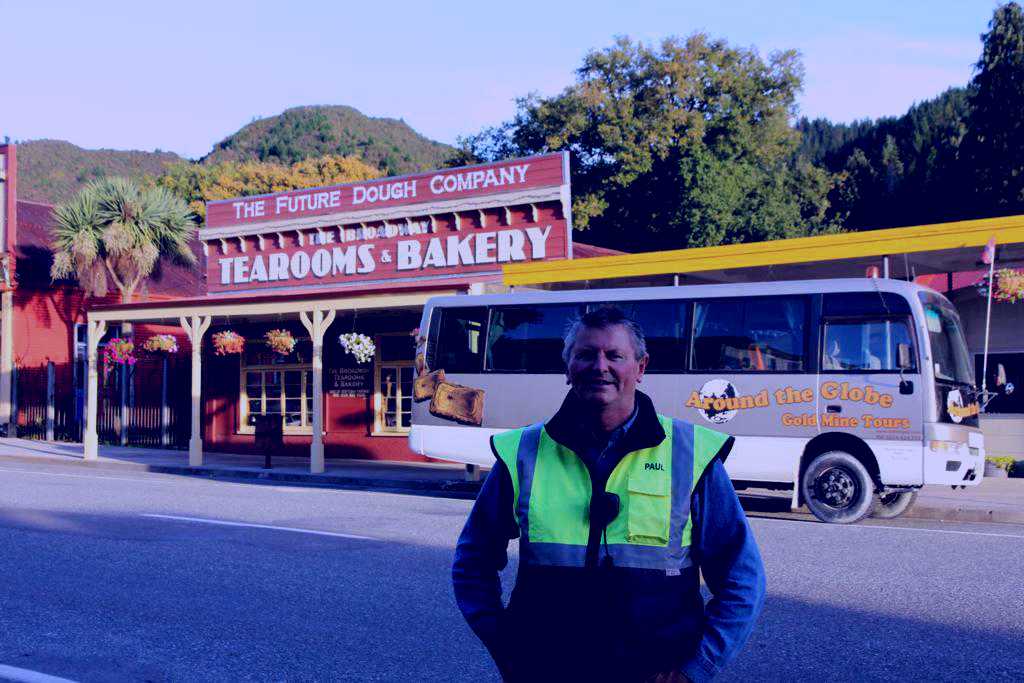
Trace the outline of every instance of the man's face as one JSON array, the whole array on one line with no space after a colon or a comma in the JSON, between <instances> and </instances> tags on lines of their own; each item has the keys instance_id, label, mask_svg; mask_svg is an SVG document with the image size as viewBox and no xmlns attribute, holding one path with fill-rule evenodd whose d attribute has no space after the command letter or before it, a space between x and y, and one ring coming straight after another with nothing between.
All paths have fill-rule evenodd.
<instances>
[{"instance_id":1,"label":"man's face","mask_svg":"<svg viewBox=\"0 0 1024 683\"><path fill-rule=\"evenodd\" d=\"M629 330L624 325L612 325L605 328L584 328L580 330L570 354L567 376L574 390L580 399L598 405L628 404L632 401L638 380L642 377L649 357L636 358Z\"/></svg>"}]
</instances>

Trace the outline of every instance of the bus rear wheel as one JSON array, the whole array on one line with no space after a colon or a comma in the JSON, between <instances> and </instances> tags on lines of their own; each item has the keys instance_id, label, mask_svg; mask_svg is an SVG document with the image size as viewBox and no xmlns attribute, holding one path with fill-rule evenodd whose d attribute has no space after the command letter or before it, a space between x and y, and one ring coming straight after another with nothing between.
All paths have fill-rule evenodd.
<instances>
[{"instance_id":1,"label":"bus rear wheel","mask_svg":"<svg viewBox=\"0 0 1024 683\"><path fill-rule=\"evenodd\" d=\"M882 493L877 496L874 509L871 514L872 517L880 519L894 519L900 516L909 510L916 500L918 494L918 490L910 490L910 491Z\"/></svg>"},{"instance_id":2,"label":"bus rear wheel","mask_svg":"<svg viewBox=\"0 0 1024 683\"><path fill-rule=\"evenodd\" d=\"M869 515L874 507L874 483L866 467L851 454L841 451L830 451L816 456L807 467L801 482L803 498L812 514L821 521L829 523L846 524L856 523Z\"/></svg>"}]
</instances>

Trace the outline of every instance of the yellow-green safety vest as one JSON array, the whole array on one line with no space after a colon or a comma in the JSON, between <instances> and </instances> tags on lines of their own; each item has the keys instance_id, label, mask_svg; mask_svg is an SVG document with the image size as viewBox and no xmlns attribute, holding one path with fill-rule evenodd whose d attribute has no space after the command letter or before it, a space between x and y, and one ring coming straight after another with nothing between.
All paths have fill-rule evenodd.
<instances>
[{"instance_id":1,"label":"yellow-green safety vest","mask_svg":"<svg viewBox=\"0 0 1024 683\"><path fill-rule=\"evenodd\" d=\"M691 533L690 500L693 489L730 436L700 426L658 415L666 436L659 445L626 453L611 472L605 490L619 496L620 512L607 526L600 554L608 554L616 567L659 569L671 574L693 564L690 558ZM495 435L492 440L493 448L509 470L513 486L513 514L520 528L520 560L535 565L583 567L589 538L592 486L588 468L575 452L551 438L542 422Z\"/></svg>"}]
</instances>

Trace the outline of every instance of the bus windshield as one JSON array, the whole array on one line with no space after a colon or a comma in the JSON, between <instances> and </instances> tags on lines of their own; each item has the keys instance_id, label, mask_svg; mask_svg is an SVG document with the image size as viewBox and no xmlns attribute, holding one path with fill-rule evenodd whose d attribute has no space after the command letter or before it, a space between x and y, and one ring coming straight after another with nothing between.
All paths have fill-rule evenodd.
<instances>
[{"instance_id":1,"label":"bus windshield","mask_svg":"<svg viewBox=\"0 0 1024 683\"><path fill-rule=\"evenodd\" d=\"M968 356L967 346L957 312L946 300L932 293L920 292L919 296L924 307L926 328L928 332L933 359L934 372L937 380L950 381L970 385L974 384Z\"/></svg>"}]
</instances>

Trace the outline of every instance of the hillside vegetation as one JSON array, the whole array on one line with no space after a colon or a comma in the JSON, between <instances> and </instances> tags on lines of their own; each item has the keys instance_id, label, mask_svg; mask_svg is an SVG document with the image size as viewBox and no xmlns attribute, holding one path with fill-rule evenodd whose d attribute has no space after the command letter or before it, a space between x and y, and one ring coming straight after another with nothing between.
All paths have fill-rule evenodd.
<instances>
[{"instance_id":1,"label":"hillside vegetation","mask_svg":"<svg viewBox=\"0 0 1024 683\"><path fill-rule=\"evenodd\" d=\"M165 173L166 165L183 160L178 155L168 152L127 151L106 149L88 150L61 140L35 140L18 144L18 194L21 199L51 204L68 200L89 182L107 176L121 176L140 178L147 175L155 176Z\"/></svg>"},{"instance_id":2,"label":"hillside vegetation","mask_svg":"<svg viewBox=\"0 0 1024 683\"><path fill-rule=\"evenodd\" d=\"M442 167L454 149L424 137L400 120L368 117L346 105L291 108L280 115L254 121L219 143L197 164L206 169L231 164L263 162L288 168L301 161L331 157L354 157L384 174L393 175ZM107 176L123 176L138 180L163 176L170 166L196 165L174 153L112 150L89 150L61 140L36 140L18 143L19 198L46 203L59 203L71 198L90 181ZM353 179L365 177L371 172L365 169L353 175ZM192 202L196 197L185 195ZM198 170L197 175L209 175Z\"/></svg>"},{"instance_id":3,"label":"hillside vegetation","mask_svg":"<svg viewBox=\"0 0 1024 683\"><path fill-rule=\"evenodd\" d=\"M326 155L357 156L390 176L440 167L453 152L452 148L423 137L401 120L368 117L348 106L308 106L289 109L279 115L255 121L215 145L214 151L203 159L204 163L227 161L268 161L289 165L304 159Z\"/></svg>"}]
</instances>

